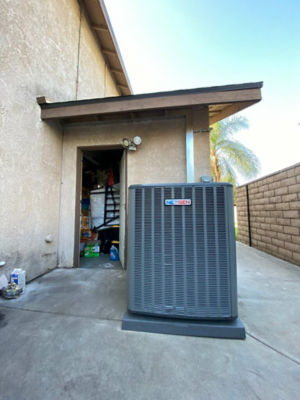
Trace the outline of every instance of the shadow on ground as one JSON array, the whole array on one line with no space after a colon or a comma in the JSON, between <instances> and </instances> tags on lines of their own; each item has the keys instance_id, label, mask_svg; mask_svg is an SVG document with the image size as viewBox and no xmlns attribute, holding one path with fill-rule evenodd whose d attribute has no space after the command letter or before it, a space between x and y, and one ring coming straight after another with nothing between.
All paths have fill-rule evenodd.
<instances>
[{"instance_id":1,"label":"shadow on ground","mask_svg":"<svg viewBox=\"0 0 300 400\"><path fill-rule=\"evenodd\" d=\"M176 336L122 331L120 321L126 308L126 272L120 269L88 268L55 270L28 285L25 294L16 301L0 300L1 367L0 382L1 392L0 397L6 400L31 398L47 400L74 399L157 399L212 400L293 399L299 398L300 382L300 352L299 347L300 327L299 314L300 304L299 293L300 269L290 264L238 243L239 314L247 329L247 339L242 341Z\"/></svg>"}]
</instances>

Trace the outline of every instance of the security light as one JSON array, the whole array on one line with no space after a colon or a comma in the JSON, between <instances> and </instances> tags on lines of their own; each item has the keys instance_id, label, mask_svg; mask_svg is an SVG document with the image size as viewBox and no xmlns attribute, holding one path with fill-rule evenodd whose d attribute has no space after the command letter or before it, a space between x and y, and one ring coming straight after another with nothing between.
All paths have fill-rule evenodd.
<instances>
[{"instance_id":1,"label":"security light","mask_svg":"<svg viewBox=\"0 0 300 400\"><path fill-rule=\"evenodd\" d=\"M122 145L123 147L128 149L129 150L135 151L136 150L136 146L140 145L142 142L142 141L141 137L137 136L136 135L133 139L123 138L122 141Z\"/></svg>"},{"instance_id":2,"label":"security light","mask_svg":"<svg viewBox=\"0 0 300 400\"><path fill-rule=\"evenodd\" d=\"M130 144L130 140L127 138L123 138L122 141L122 145L124 148L128 148Z\"/></svg>"},{"instance_id":3,"label":"security light","mask_svg":"<svg viewBox=\"0 0 300 400\"><path fill-rule=\"evenodd\" d=\"M142 142L142 141L141 137L137 136L136 135L133 139L133 143L137 146L141 144Z\"/></svg>"}]
</instances>

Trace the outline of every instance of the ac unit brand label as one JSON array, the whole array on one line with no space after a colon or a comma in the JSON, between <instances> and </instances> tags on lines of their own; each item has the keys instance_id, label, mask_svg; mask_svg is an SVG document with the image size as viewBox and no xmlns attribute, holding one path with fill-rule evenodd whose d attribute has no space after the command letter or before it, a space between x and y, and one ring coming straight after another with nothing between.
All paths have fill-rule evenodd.
<instances>
[{"instance_id":1,"label":"ac unit brand label","mask_svg":"<svg viewBox=\"0 0 300 400\"><path fill-rule=\"evenodd\" d=\"M168 206L187 206L191 205L191 199L165 199L165 205Z\"/></svg>"}]
</instances>

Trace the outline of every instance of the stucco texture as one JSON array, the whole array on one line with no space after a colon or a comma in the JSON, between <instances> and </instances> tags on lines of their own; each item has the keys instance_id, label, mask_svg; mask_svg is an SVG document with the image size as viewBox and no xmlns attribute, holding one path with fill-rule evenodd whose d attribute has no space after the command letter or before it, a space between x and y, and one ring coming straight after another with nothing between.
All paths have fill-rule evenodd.
<instances>
[{"instance_id":1,"label":"stucco texture","mask_svg":"<svg viewBox=\"0 0 300 400\"><path fill-rule=\"evenodd\" d=\"M132 138L138 134L142 139L142 144L135 151L129 151L127 159L127 173L128 185L143 183L186 182L185 135L185 118L180 118L134 121L110 123L99 123L83 125L74 125L65 128L63 149L62 182L60 224L59 265L65 267L72 267L74 254L76 173L77 148L96 146L108 147L119 145L124 137Z\"/></svg>"},{"instance_id":2,"label":"stucco texture","mask_svg":"<svg viewBox=\"0 0 300 400\"><path fill-rule=\"evenodd\" d=\"M211 175L210 158L210 142L208 128L209 130L209 119L208 106L204 107L200 107L193 110L193 116L192 120L194 132L194 180L199 183L201 176L205 175L209 176Z\"/></svg>"},{"instance_id":3,"label":"stucco texture","mask_svg":"<svg viewBox=\"0 0 300 400\"><path fill-rule=\"evenodd\" d=\"M36 97L42 95L54 101L63 101L94 97L112 96L118 93L99 50L94 36L88 27L85 18L76 0L2 0L0 10L0 102L0 195L1 199L0 220L0 261L5 261L6 265L0 269L0 273L4 271L7 275L15 267L24 268L27 272L27 278L31 279L57 266L58 251L59 214L63 133L59 125L41 122L40 109L36 102ZM48 235L52 235L53 241L47 244L44 239Z\"/></svg>"}]
</instances>

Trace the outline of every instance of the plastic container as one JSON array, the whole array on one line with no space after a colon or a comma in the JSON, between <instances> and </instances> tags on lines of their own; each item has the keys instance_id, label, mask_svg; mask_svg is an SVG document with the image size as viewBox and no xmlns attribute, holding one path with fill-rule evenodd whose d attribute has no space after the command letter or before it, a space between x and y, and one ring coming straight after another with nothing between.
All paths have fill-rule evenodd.
<instances>
[{"instance_id":1,"label":"plastic container","mask_svg":"<svg viewBox=\"0 0 300 400\"><path fill-rule=\"evenodd\" d=\"M93 241L91 242L87 242L84 248L84 257L89 258L99 257L100 249L100 245L99 241Z\"/></svg>"},{"instance_id":2,"label":"plastic container","mask_svg":"<svg viewBox=\"0 0 300 400\"><path fill-rule=\"evenodd\" d=\"M11 283L15 283L16 285L20 286L21 290L24 291L26 284L26 272L20 268L15 268L12 272L10 276L10 279Z\"/></svg>"},{"instance_id":3,"label":"plastic container","mask_svg":"<svg viewBox=\"0 0 300 400\"><path fill-rule=\"evenodd\" d=\"M90 192L91 214L91 221L92 227L96 227L102 225L104 221L105 198L105 192L104 188L99 190L94 190Z\"/></svg>"},{"instance_id":4,"label":"plastic container","mask_svg":"<svg viewBox=\"0 0 300 400\"><path fill-rule=\"evenodd\" d=\"M119 259L119 252L117 248L113 245L112 245L110 249L110 260L113 261L118 261Z\"/></svg>"}]
</instances>

